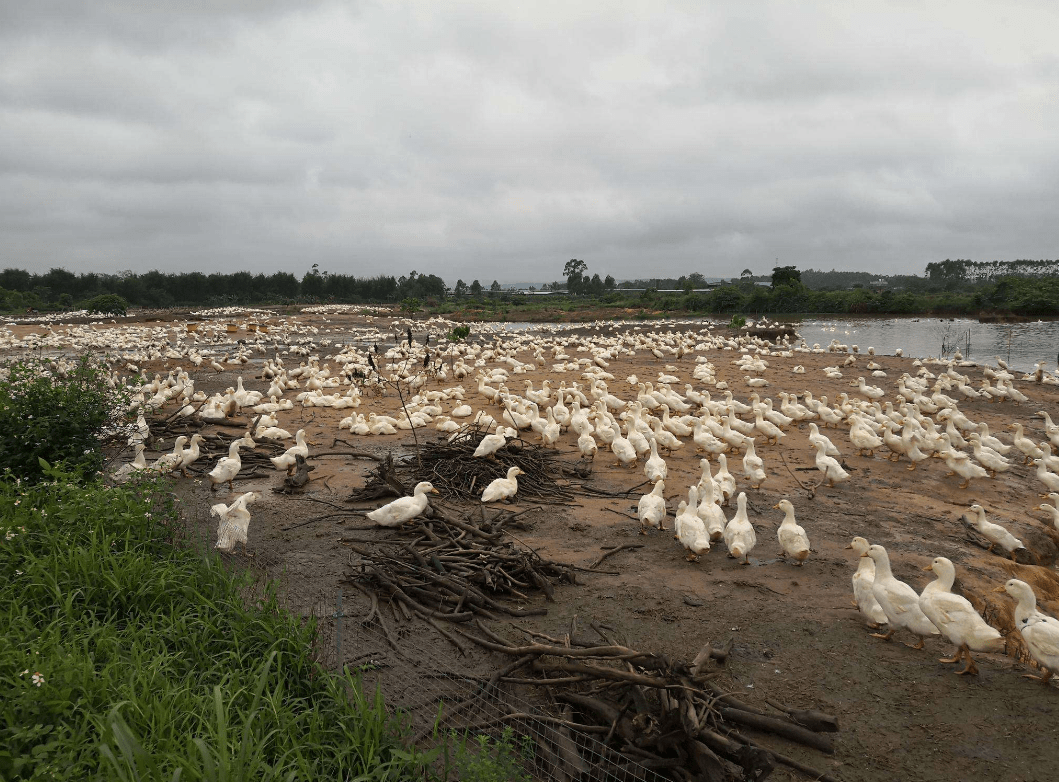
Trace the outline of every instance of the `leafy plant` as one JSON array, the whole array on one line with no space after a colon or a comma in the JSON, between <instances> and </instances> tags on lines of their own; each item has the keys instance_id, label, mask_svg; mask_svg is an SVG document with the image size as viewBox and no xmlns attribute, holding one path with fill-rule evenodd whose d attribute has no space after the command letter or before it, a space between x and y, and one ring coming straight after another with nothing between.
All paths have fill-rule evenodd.
<instances>
[{"instance_id":1,"label":"leafy plant","mask_svg":"<svg viewBox=\"0 0 1059 782\"><path fill-rule=\"evenodd\" d=\"M495 738L480 733L471 740L454 732L450 737L455 745L454 763L460 782L530 782L531 778L524 765L533 758L533 741L526 735L517 736L511 727L505 727L499 737Z\"/></svg>"},{"instance_id":2,"label":"leafy plant","mask_svg":"<svg viewBox=\"0 0 1059 782\"><path fill-rule=\"evenodd\" d=\"M111 293L97 296L84 302L84 308L90 312L95 313L107 314L124 316L127 312L129 304L121 295Z\"/></svg>"},{"instance_id":3,"label":"leafy plant","mask_svg":"<svg viewBox=\"0 0 1059 782\"><path fill-rule=\"evenodd\" d=\"M413 314L421 310L422 306L420 300L414 297L409 297L402 300L400 306L401 311Z\"/></svg>"},{"instance_id":4,"label":"leafy plant","mask_svg":"<svg viewBox=\"0 0 1059 782\"><path fill-rule=\"evenodd\" d=\"M470 333L470 326L462 325L453 328L447 335L447 339L451 342L458 342L467 338Z\"/></svg>"},{"instance_id":5,"label":"leafy plant","mask_svg":"<svg viewBox=\"0 0 1059 782\"><path fill-rule=\"evenodd\" d=\"M38 481L44 476L41 459L52 465L65 464L68 469L84 477L98 470L103 464L101 436L117 430L124 421L127 398L123 389L110 389L106 368L88 356L83 356L71 364L62 360L53 362L35 358L21 360L0 369L0 470L9 471L12 476L30 482Z\"/></svg>"},{"instance_id":6,"label":"leafy plant","mask_svg":"<svg viewBox=\"0 0 1059 782\"><path fill-rule=\"evenodd\" d=\"M739 329L743 328L746 324L746 319L743 315L735 314L731 319L728 325L729 329Z\"/></svg>"}]
</instances>

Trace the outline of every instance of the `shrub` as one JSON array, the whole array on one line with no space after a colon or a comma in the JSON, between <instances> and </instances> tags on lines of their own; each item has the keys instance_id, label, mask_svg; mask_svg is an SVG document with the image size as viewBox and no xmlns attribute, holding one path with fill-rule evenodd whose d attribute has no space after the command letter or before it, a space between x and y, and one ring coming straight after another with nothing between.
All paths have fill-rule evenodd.
<instances>
[{"instance_id":1,"label":"shrub","mask_svg":"<svg viewBox=\"0 0 1059 782\"><path fill-rule=\"evenodd\" d=\"M743 315L735 314L732 318L728 325L729 329L739 329L743 328L746 324L746 319Z\"/></svg>"},{"instance_id":2,"label":"shrub","mask_svg":"<svg viewBox=\"0 0 1059 782\"><path fill-rule=\"evenodd\" d=\"M21 360L0 369L0 472L8 471L15 477L35 484L43 477L41 459L54 465L61 464L85 478L103 465L102 436L118 430L124 421L127 402L125 391L108 388L106 368L86 355L71 363L64 360L51 362L38 358Z\"/></svg>"},{"instance_id":3,"label":"shrub","mask_svg":"<svg viewBox=\"0 0 1059 782\"><path fill-rule=\"evenodd\" d=\"M90 312L123 316L127 313L128 303L124 298L116 294L104 294L90 299L83 304L84 308Z\"/></svg>"}]
</instances>

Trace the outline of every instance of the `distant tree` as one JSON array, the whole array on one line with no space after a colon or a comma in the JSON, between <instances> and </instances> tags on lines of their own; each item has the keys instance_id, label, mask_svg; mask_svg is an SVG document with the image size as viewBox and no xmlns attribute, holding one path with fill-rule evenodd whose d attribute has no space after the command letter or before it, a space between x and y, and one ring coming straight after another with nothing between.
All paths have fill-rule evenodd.
<instances>
[{"instance_id":1,"label":"distant tree","mask_svg":"<svg viewBox=\"0 0 1059 782\"><path fill-rule=\"evenodd\" d=\"M801 283L801 274L794 265L781 267L779 266L773 268L771 279L771 287L774 289L784 286L795 286Z\"/></svg>"},{"instance_id":2,"label":"distant tree","mask_svg":"<svg viewBox=\"0 0 1059 782\"><path fill-rule=\"evenodd\" d=\"M749 268L745 268L741 273L740 277L742 281L752 281L753 276L753 272Z\"/></svg>"},{"instance_id":3,"label":"distant tree","mask_svg":"<svg viewBox=\"0 0 1059 782\"><path fill-rule=\"evenodd\" d=\"M462 279L458 279L453 289L453 293L457 298L461 298L467 295L468 291L468 286Z\"/></svg>"},{"instance_id":4,"label":"distant tree","mask_svg":"<svg viewBox=\"0 0 1059 782\"><path fill-rule=\"evenodd\" d=\"M584 292L585 274L588 268L586 263L582 260L575 259L571 259L564 265L564 274L567 279L567 289L570 294L579 294Z\"/></svg>"},{"instance_id":5,"label":"distant tree","mask_svg":"<svg viewBox=\"0 0 1059 782\"><path fill-rule=\"evenodd\" d=\"M490 289L491 293L498 293L501 291L501 287L498 281L494 280L490 285Z\"/></svg>"},{"instance_id":6,"label":"distant tree","mask_svg":"<svg viewBox=\"0 0 1059 782\"><path fill-rule=\"evenodd\" d=\"M604 280L604 286L605 290L609 291L614 290L616 286L616 282L613 276L608 274Z\"/></svg>"},{"instance_id":7,"label":"distant tree","mask_svg":"<svg viewBox=\"0 0 1059 782\"><path fill-rule=\"evenodd\" d=\"M470 288L470 292L473 298L477 298L481 296L483 291L483 288L480 282L476 278L471 284Z\"/></svg>"}]
</instances>

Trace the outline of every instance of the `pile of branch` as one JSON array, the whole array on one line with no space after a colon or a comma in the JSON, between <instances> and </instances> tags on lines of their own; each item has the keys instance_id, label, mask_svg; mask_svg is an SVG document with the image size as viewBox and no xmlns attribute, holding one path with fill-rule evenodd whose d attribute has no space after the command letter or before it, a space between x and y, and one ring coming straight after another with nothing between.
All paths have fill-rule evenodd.
<instances>
[{"instance_id":1,"label":"pile of branch","mask_svg":"<svg viewBox=\"0 0 1059 782\"><path fill-rule=\"evenodd\" d=\"M569 633L561 639L524 631L533 641L515 645L476 621L476 632L456 630L463 637L484 648L507 655L513 660L494 675L488 686L501 682L547 688L557 705L557 714L551 717L511 712L492 721L468 727L478 729L497 723L536 718L552 726L554 750L538 740L536 759L551 767L539 769L551 778L577 779L597 759L580 756L570 731L595 735L609 749L658 773L662 779L720 782L766 779L779 762L825 782L834 778L763 746L743 732L747 729L776 736L830 754L835 750L829 732L838 731L836 718L814 710L796 710L768 702L783 714L767 714L726 693L713 681L721 671L708 669L711 659L725 663L732 644L716 650L708 642L690 664L673 661L663 655L641 652L615 642L600 626L592 624L599 641L577 631L576 617Z\"/></svg>"},{"instance_id":2,"label":"pile of branch","mask_svg":"<svg viewBox=\"0 0 1059 782\"><path fill-rule=\"evenodd\" d=\"M412 537L385 553L357 545L349 538L341 539L362 557L349 581L376 603L381 598L389 601L408 619L415 615L430 622L462 651L464 646L432 619L460 623L479 618L496 619L499 615L522 617L548 613L544 608L517 608L504 601L526 602L534 592L542 592L549 601L554 600L554 583L574 583L574 575L568 566L543 559L534 552L501 539L503 533L498 522L480 525L454 518L435 508L435 519L423 519L414 527L403 531Z\"/></svg>"},{"instance_id":3,"label":"pile of branch","mask_svg":"<svg viewBox=\"0 0 1059 782\"><path fill-rule=\"evenodd\" d=\"M517 465L523 472L518 478L518 497L553 504L572 502L575 496L558 484L554 476L561 474L559 460L537 445L518 439L511 440L491 458L477 458L472 455L489 430L477 424L470 424L451 441L433 442L422 445L416 457L399 460L388 457L369 475L364 488L353 493L348 500L357 502L373 500L392 495L408 496L419 481L428 481L448 500L478 501L483 490L493 479L505 477L509 468Z\"/></svg>"}]
</instances>

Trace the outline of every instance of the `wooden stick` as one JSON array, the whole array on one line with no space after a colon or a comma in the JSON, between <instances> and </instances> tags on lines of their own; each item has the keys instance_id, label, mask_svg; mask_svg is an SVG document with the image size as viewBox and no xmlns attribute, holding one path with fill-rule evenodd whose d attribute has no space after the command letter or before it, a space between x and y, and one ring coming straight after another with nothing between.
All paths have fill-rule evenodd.
<instances>
[{"instance_id":1,"label":"wooden stick","mask_svg":"<svg viewBox=\"0 0 1059 782\"><path fill-rule=\"evenodd\" d=\"M643 548L645 544L635 543L625 543L606 551L588 566L591 569L596 567L602 563L606 558L623 550L627 550Z\"/></svg>"}]
</instances>

